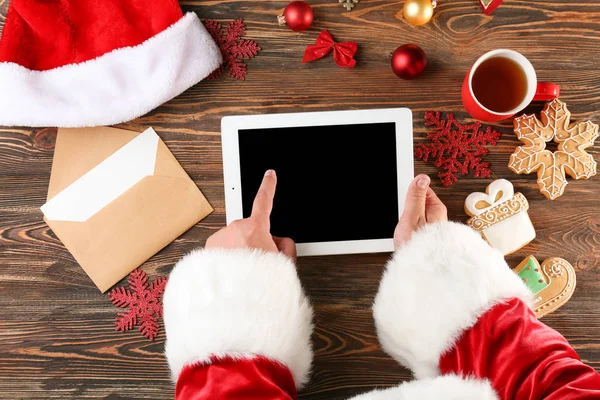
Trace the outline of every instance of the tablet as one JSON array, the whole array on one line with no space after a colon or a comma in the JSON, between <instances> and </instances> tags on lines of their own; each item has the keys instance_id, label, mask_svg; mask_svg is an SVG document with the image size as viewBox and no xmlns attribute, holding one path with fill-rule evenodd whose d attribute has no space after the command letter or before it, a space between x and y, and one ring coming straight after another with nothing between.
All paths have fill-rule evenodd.
<instances>
[{"instance_id":1,"label":"tablet","mask_svg":"<svg viewBox=\"0 0 600 400\"><path fill-rule=\"evenodd\" d=\"M222 122L222 141L226 215L227 223L250 216L254 199L266 170L275 169L278 180L271 218L271 235L290 238L296 242L299 256L393 251L393 233L402 211L407 188L414 175L413 163L412 114L408 108L299 113L223 117Z\"/></svg>"}]
</instances>

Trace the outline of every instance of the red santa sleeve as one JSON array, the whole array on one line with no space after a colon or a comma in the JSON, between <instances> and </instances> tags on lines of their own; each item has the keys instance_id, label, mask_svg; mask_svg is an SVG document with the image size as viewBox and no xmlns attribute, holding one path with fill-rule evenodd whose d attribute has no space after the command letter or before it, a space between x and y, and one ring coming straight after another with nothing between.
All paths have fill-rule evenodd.
<instances>
[{"instance_id":1,"label":"red santa sleeve","mask_svg":"<svg viewBox=\"0 0 600 400\"><path fill-rule=\"evenodd\" d=\"M529 306L532 295L521 280L510 270L501 253L491 247L474 231L464 225L448 222L428 225L414 234L410 241L397 251L387 266L374 305L374 313L379 339L385 351L413 372L417 378L437 379L449 374L466 378L473 384L490 384L499 399L600 399L600 375L592 368L583 364L565 338L536 319Z\"/></svg>"},{"instance_id":2,"label":"red santa sleeve","mask_svg":"<svg viewBox=\"0 0 600 400\"><path fill-rule=\"evenodd\" d=\"M212 400L242 398L246 399L277 400L295 399L297 389L307 382L312 360L310 337L312 332L312 309L299 281L294 263L282 254L243 249L235 250L196 250L178 262L171 274L163 298L166 335L166 355L176 387L176 400Z\"/></svg>"}]
</instances>

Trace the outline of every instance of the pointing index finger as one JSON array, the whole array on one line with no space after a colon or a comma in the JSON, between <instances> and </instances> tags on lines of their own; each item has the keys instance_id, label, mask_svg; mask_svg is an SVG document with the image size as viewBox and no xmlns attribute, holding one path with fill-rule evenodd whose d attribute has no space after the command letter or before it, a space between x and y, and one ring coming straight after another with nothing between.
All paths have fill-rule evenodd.
<instances>
[{"instance_id":1,"label":"pointing index finger","mask_svg":"<svg viewBox=\"0 0 600 400\"><path fill-rule=\"evenodd\" d=\"M274 170L267 170L260 187L256 195L253 205L251 217L259 220L269 222L270 214L272 210L277 181L276 175Z\"/></svg>"}]
</instances>

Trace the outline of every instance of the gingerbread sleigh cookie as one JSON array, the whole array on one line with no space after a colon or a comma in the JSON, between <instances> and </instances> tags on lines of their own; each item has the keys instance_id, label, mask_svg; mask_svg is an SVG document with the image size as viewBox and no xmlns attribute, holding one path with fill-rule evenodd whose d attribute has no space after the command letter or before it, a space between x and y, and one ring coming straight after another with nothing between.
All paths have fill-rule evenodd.
<instances>
[{"instance_id":1,"label":"gingerbread sleigh cookie","mask_svg":"<svg viewBox=\"0 0 600 400\"><path fill-rule=\"evenodd\" d=\"M500 179L491 183L486 189L486 193L475 192L470 194L465 201L465 211L471 218L467 221L467 225L480 232L486 241L493 247L499 250L505 255L512 253L532 241L536 235L534 228L528 215L529 204L524 196L520 193L515 194L512 183L504 179Z\"/></svg>"},{"instance_id":2,"label":"gingerbread sleigh cookie","mask_svg":"<svg viewBox=\"0 0 600 400\"><path fill-rule=\"evenodd\" d=\"M513 270L523 281L528 287L534 295L533 311L538 319L554 311L563 305L571 298L576 286L576 276L575 271L571 264L562 258L554 257L547 259L540 265L535 256L528 256Z\"/></svg>"},{"instance_id":3,"label":"gingerbread sleigh cookie","mask_svg":"<svg viewBox=\"0 0 600 400\"><path fill-rule=\"evenodd\" d=\"M538 177L538 185L543 195L552 200L562 195L567 184L566 173L575 179L588 179L596 174L597 165L591 154L587 153L585 149L593 145L598 135L598 125L590 121L575 123L570 123L571 114L565 103L556 99L544 106L540 120L534 115L524 115L514 119L515 132L524 145L518 147L511 156L508 167L517 174L527 174L537 171ZM558 151L552 152L546 148L546 142L552 141L558 144Z\"/></svg>"}]
</instances>

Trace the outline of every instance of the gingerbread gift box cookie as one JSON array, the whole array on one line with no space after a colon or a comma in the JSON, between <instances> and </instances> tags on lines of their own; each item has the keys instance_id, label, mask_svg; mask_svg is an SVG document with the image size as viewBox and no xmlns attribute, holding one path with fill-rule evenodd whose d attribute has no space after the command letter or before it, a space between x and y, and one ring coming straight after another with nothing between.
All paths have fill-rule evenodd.
<instances>
[{"instance_id":1,"label":"gingerbread gift box cookie","mask_svg":"<svg viewBox=\"0 0 600 400\"><path fill-rule=\"evenodd\" d=\"M504 179L498 179L490 184L486 189L486 193L476 192L470 194L465 201L465 211L471 218L467 221L467 225L480 232L485 240L493 247L507 255L512 253L526 245L534 239L536 234L528 214L529 205L526 198L520 193L515 194L512 183Z\"/></svg>"},{"instance_id":2,"label":"gingerbread gift box cookie","mask_svg":"<svg viewBox=\"0 0 600 400\"><path fill-rule=\"evenodd\" d=\"M562 258L554 257L545 260L541 265L534 256L527 256L513 271L519 276L534 295L533 310L538 319L554 311L566 303L571 297L575 289L576 283L576 276L574 268L571 264Z\"/></svg>"}]
</instances>

